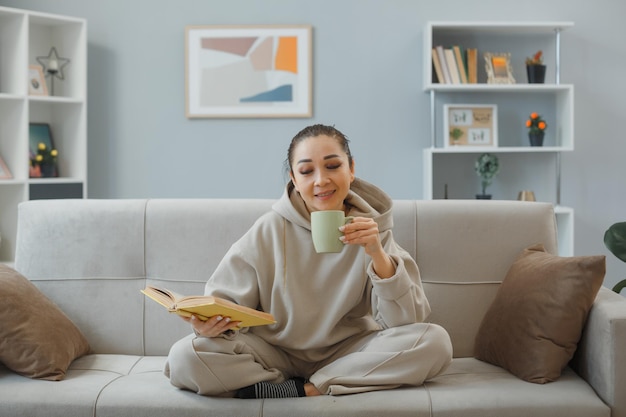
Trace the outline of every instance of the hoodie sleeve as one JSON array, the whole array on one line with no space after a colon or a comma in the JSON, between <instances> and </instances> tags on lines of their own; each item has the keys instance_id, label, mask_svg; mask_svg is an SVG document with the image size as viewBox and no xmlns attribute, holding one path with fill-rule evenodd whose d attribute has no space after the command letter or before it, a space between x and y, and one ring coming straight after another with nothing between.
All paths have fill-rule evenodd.
<instances>
[{"instance_id":1,"label":"hoodie sleeve","mask_svg":"<svg viewBox=\"0 0 626 417\"><path fill-rule=\"evenodd\" d=\"M236 244L231 247L205 285L205 294L216 296L227 299L241 305L247 306L255 309L259 307L259 292L257 276L255 269L245 258Z\"/></svg>"},{"instance_id":2,"label":"hoodie sleeve","mask_svg":"<svg viewBox=\"0 0 626 417\"><path fill-rule=\"evenodd\" d=\"M372 282L372 309L375 320L384 328L394 327L424 321L430 313L430 306L423 290L418 266L412 257L394 241L391 230L380 235L383 240L383 246L396 266L396 272L394 276L386 279L379 278L374 271L371 261L368 266L368 274Z\"/></svg>"},{"instance_id":3,"label":"hoodie sleeve","mask_svg":"<svg viewBox=\"0 0 626 417\"><path fill-rule=\"evenodd\" d=\"M275 226L276 221L282 222L282 218L270 213L258 219L252 227L236 242L230 247L205 285L205 295L214 295L254 309L269 312L269 298L271 284L268 280L274 277L274 242L280 236L283 230Z\"/></svg>"}]
</instances>

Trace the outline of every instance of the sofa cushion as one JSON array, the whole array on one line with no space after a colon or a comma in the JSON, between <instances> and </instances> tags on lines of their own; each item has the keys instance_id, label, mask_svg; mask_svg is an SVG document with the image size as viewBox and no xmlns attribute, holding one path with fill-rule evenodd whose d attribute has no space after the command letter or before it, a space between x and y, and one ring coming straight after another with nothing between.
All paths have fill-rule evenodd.
<instances>
[{"instance_id":1,"label":"sofa cushion","mask_svg":"<svg viewBox=\"0 0 626 417\"><path fill-rule=\"evenodd\" d=\"M475 343L475 357L508 370L519 378L536 383L544 383L555 381L574 354L590 309L603 280L605 272L605 256L561 257L547 253L542 245L535 245L524 250L511 266L480 326Z\"/></svg>"},{"instance_id":2,"label":"sofa cushion","mask_svg":"<svg viewBox=\"0 0 626 417\"><path fill-rule=\"evenodd\" d=\"M0 361L10 369L26 377L50 380L60 380L64 378L67 369L73 360L89 352L89 344L78 329L61 310L26 278L8 266L0 264Z\"/></svg>"}]
</instances>

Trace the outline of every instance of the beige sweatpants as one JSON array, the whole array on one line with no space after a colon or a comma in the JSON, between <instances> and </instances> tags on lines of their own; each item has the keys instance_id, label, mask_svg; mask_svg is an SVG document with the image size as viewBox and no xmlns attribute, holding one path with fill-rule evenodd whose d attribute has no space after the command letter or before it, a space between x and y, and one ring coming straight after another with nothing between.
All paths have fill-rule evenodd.
<instances>
[{"instance_id":1,"label":"beige sweatpants","mask_svg":"<svg viewBox=\"0 0 626 417\"><path fill-rule=\"evenodd\" d=\"M362 337L346 340L333 356L322 362L310 363L299 360L251 333L240 333L231 340L224 338L204 338L191 335L179 341L171 348L164 372L174 386L210 396L233 396L236 390L263 381L278 383L295 376L307 378L324 394L337 395L394 388L404 385L417 386L443 372L451 362L452 348L448 333L441 326L425 323L417 323L375 332Z\"/></svg>"}]
</instances>

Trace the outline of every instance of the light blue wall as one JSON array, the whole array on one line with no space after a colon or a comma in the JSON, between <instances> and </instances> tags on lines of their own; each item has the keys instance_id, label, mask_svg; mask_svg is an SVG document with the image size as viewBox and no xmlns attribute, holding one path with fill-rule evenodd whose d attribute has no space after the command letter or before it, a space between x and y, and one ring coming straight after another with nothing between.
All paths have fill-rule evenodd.
<instances>
[{"instance_id":1,"label":"light blue wall","mask_svg":"<svg viewBox=\"0 0 626 417\"><path fill-rule=\"evenodd\" d=\"M277 0L273 1L231 0L107 0L0 0L0 5L81 17L88 20L88 94L89 196L93 198L176 197L279 197L284 181L282 165L289 139L303 126L316 122L335 124L351 138L359 175L383 187L394 198L420 198L422 194L421 149L429 145L429 98L422 90L422 29L428 20L540 20L575 21L575 27L564 33L562 41L562 82L575 84L575 151L563 156L562 203L576 209L575 254L606 253L609 263L608 285L626 276L626 268L602 247L602 233L612 222L626 220L626 140L623 111L626 107L626 25L626 3L620 0L598 0L591 2L572 2L568 0L485 0L478 2L459 0L420 1L416 0ZM184 113L184 26L204 24L312 24L314 31L314 117L310 119L215 119L187 120Z\"/></svg>"}]
</instances>

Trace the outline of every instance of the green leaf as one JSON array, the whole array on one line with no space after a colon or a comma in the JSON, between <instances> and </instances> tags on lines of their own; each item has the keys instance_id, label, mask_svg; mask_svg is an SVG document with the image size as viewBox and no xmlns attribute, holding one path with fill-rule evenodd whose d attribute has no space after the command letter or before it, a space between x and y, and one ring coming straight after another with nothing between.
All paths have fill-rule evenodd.
<instances>
[{"instance_id":1,"label":"green leaf","mask_svg":"<svg viewBox=\"0 0 626 417\"><path fill-rule=\"evenodd\" d=\"M626 263L626 222L618 222L609 227L604 236L604 243L607 248L618 258Z\"/></svg>"},{"instance_id":2,"label":"green leaf","mask_svg":"<svg viewBox=\"0 0 626 417\"><path fill-rule=\"evenodd\" d=\"M622 289L626 287L626 279L621 281L614 286L612 290L617 293L620 293Z\"/></svg>"}]
</instances>

